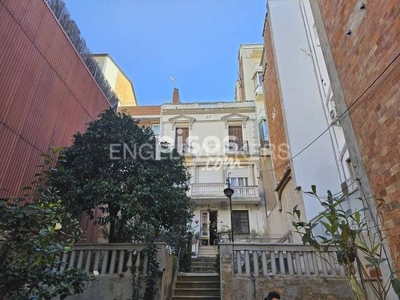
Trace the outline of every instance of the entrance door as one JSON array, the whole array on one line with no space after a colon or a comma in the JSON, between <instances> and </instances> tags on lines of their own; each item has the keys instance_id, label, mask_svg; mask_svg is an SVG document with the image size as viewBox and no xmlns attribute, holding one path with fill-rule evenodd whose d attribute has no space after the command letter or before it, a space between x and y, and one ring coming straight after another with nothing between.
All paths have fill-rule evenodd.
<instances>
[{"instance_id":1,"label":"entrance door","mask_svg":"<svg viewBox=\"0 0 400 300\"><path fill-rule=\"evenodd\" d=\"M206 211L202 211L201 214L201 230L200 234L201 244L204 245L208 245L210 233L209 235L209 213Z\"/></svg>"},{"instance_id":2,"label":"entrance door","mask_svg":"<svg viewBox=\"0 0 400 300\"><path fill-rule=\"evenodd\" d=\"M217 227L217 219L218 211L211 211L209 212L210 222L210 245L216 245L218 244Z\"/></svg>"}]
</instances>

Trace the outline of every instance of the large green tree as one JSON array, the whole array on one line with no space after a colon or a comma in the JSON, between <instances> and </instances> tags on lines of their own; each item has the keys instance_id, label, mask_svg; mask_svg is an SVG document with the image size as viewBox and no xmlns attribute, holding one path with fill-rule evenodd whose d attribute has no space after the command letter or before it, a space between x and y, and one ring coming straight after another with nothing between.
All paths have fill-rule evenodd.
<instances>
[{"instance_id":1,"label":"large green tree","mask_svg":"<svg viewBox=\"0 0 400 300\"><path fill-rule=\"evenodd\" d=\"M49 184L58 190L62 199L74 210L78 213L83 211L93 218L95 208L102 209L103 215L95 221L102 225L109 224L109 242L126 242L135 238L154 239L162 233L166 233L177 226L185 226L191 217L190 200L186 194L188 187L188 174L183 157L174 150L170 150L167 144L158 142L150 128L138 126L138 121L124 113L117 113L112 110L107 110L101 114L99 119L90 123L85 133L75 133L72 146L65 150L65 160L60 161L58 170L53 173ZM151 233L144 237L143 229Z\"/></svg>"}]
</instances>

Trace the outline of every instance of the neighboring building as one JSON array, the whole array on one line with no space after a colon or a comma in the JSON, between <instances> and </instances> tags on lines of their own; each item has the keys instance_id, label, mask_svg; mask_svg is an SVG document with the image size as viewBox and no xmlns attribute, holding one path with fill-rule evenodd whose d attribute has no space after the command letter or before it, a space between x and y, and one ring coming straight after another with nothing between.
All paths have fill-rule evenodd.
<instances>
[{"instance_id":1,"label":"neighboring building","mask_svg":"<svg viewBox=\"0 0 400 300\"><path fill-rule=\"evenodd\" d=\"M154 107L133 107L128 112L134 117L140 119L140 124L153 126L160 124L159 131L159 137L161 141L167 141L181 153L185 155L185 160L191 175L190 186L190 195L194 209L193 228L202 245L214 245L218 240L218 233L225 231L231 227L229 202L223 191L228 177L235 192L232 198L233 217L235 238L239 240L257 240L266 236L264 200L259 195L258 174L257 168L259 157L258 143L259 139L256 115L256 107L254 101L234 102L180 103L179 92L175 88L173 96L173 102L161 105L158 119L154 113L158 110Z\"/></svg>"},{"instance_id":2,"label":"neighboring building","mask_svg":"<svg viewBox=\"0 0 400 300\"><path fill-rule=\"evenodd\" d=\"M323 210L318 200L304 193L311 190L311 185L316 185L319 195L326 198L326 191L330 190L339 197L344 193L351 195L347 204L353 208L361 208L360 203L354 200L359 194L342 129L337 119L334 97L316 32L310 5L308 0L270 0L264 27L265 50L263 59L265 100L273 161L273 168L265 172L274 172L273 183L277 201L275 207L267 208L271 212L268 216L267 223L269 233L293 230L292 221L286 212L291 212L296 204L301 211L304 218L310 220Z\"/></svg>"},{"instance_id":3,"label":"neighboring building","mask_svg":"<svg viewBox=\"0 0 400 300\"><path fill-rule=\"evenodd\" d=\"M265 110L264 97L262 60L264 51L264 45L260 44L245 44L240 46L238 53L239 78L236 83L235 88L235 100L239 102L252 100L256 105L256 118L258 126L259 139L258 143L260 147L258 169L261 196L266 199L266 210L271 210L276 204L276 198L273 186L275 181L273 177L273 173L267 171L272 169L272 153L269 144L269 136ZM288 232L275 232L269 235L270 238L283 236Z\"/></svg>"},{"instance_id":4,"label":"neighboring building","mask_svg":"<svg viewBox=\"0 0 400 300\"><path fill-rule=\"evenodd\" d=\"M400 245L400 178L400 141L399 137L400 121L400 88L399 84L400 72L400 6L398 0L358 1L354 0L344 1L313 0L311 2L321 46L326 61L339 116L344 114L340 121L343 128L356 178L361 184L361 190L367 206L374 213L375 207L373 199L379 196L385 200L383 224L385 228L384 232L389 249L388 257L392 259L392 270L400 270L400 264L398 260Z\"/></svg>"},{"instance_id":5,"label":"neighboring building","mask_svg":"<svg viewBox=\"0 0 400 300\"><path fill-rule=\"evenodd\" d=\"M137 101L133 84L127 76L112 58L109 54L94 54L92 56L98 64L101 71L108 82L111 88L115 93L119 99L118 108L137 106Z\"/></svg>"},{"instance_id":6,"label":"neighboring building","mask_svg":"<svg viewBox=\"0 0 400 300\"><path fill-rule=\"evenodd\" d=\"M0 198L20 195L21 188L29 185L34 179L34 174L41 170L38 167L43 159L39 154L48 152L50 147L55 146L67 147L71 145L73 134L85 131L87 123L96 118L100 112L110 107L109 103L44 0L20 1L0 1L0 54L1 59L0 72ZM88 224L89 220L84 220L82 224L84 229L88 229L88 240L97 241L97 229Z\"/></svg>"}]
</instances>

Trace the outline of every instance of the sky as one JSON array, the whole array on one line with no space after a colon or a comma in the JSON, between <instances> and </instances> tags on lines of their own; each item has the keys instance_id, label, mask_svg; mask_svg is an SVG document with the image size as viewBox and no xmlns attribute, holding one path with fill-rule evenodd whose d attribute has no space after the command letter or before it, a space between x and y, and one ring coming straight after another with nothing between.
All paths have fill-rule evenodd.
<instances>
[{"instance_id":1,"label":"sky","mask_svg":"<svg viewBox=\"0 0 400 300\"><path fill-rule=\"evenodd\" d=\"M157 105L171 101L173 88L178 86L181 102L230 101L234 100L234 88L238 75L238 64L237 57L240 44L253 44L262 43L262 32L266 9L266 0L111 0L64 0L71 15L77 24L92 53L109 53L116 62L133 83L139 105Z\"/></svg>"}]
</instances>

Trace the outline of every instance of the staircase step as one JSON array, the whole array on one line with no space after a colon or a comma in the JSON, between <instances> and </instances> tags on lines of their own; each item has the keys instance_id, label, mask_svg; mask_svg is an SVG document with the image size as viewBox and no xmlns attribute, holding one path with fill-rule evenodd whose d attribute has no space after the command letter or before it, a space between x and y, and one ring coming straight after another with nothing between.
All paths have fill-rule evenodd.
<instances>
[{"instance_id":1,"label":"staircase step","mask_svg":"<svg viewBox=\"0 0 400 300\"><path fill-rule=\"evenodd\" d=\"M174 296L220 296L220 289L218 288L213 288L215 289L209 288L183 288L185 289L180 288L176 288L174 292Z\"/></svg>"},{"instance_id":2,"label":"staircase step","mask_svg":"<svg viewBox=\"0 0 400 300\"><path fill-rule=\"evenodd\" d=\"M220 282L218 281L185 281L183 282L177 282L176 284L176 288L212 288L219 289L220 287Z\"/></svg>"},{"instance_id":3,"label":"staircase step","mask_svg":"<svg viewBox=\"0 0 400 300\"><path fill-rule=\"evenodd\" d=\"M177 282L190 281L220 281L220 275L214 272L207 273L209 272L205 273L184 273L184 275L178 275Z\"/></svg>"},{"instance_id":4,"label":"staircase step","mask_svg":"<svg viewBox=\"0 0 400 300\"><path fill-rule=\"evenodd\" d=\"M208 300L220 300L220 276L216 273L212 272L208 273L195 273L178 273L177 280L174 292L173 300L193 300L197 299Z\"/></svg>"},{"instance_id":5,"label":"staircase step","mask_svg":"<svg viewBox=\"0 0 400 300\"><path fill-rule=\"evenodd\" d=\"M215 300L220 300L220 296L175 296L174 295L173 300L193 300L198 299Z\"/></svg>"}]
</instances>

